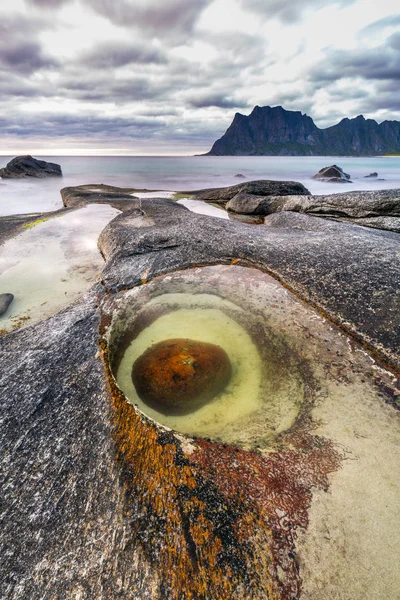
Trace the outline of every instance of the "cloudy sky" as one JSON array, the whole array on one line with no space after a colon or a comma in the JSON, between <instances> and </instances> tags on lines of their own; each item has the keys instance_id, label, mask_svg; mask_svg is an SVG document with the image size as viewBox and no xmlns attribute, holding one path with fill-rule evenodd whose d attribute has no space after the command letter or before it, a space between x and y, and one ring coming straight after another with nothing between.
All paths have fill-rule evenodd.
<instances>
[{"instance_id":1,"label":"cloudy sky","mask_svg":"<svg viewBox=\"0 0 400 600\"><path fill-rule=\"evenodd\" d=\"M345 116L354 117L361 113L378 121L400 118L400 13L399 0L227 0L14 0L0 3L0 110L1 154L21 153L188 154L204 152L224 133L236 112L248 114L255 105L282 105L287 109L300 110L311 116L319 127L331 126Z\"/></svg>"}]
</instances>

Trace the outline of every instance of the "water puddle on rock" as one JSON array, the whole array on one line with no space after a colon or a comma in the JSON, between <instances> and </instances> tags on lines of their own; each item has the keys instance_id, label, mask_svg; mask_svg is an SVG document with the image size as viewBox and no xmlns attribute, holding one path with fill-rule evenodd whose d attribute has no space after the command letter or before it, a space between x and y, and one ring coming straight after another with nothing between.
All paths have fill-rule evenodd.
<instances>
[{"instance_id":1,"label":"water puddle on rock","mask_svg":"<svg viewBox=\"0 0 400 600\"><path fill-rule=\"evenodd\" d=\"M222 208L208 204L205 202L188 197L186 198L182 198L176 202L182 205L189 209L192 212L209 216L226 219L230 219L228 213ZM145 199L158 198L173 199L176 193L172 191L157 191L155 192L136 192L131 195L136 197Z\"/></svg>"},{"instance_id":2,"label":"water puddle on rock","mask_svg":"<svg viewBox=\"0 0 400 600\"><path fill-rule=\"evenodd\" d=\"M322 589L329 600L337 598L337 573L341 574L340 590L351 600L370 598L395 598L400 585L400 571L393 568L393 557L400 554L400 483L398 472L400 457L400 422L398 381L396 375L379 366L365 350L273 279L260 271L235 265L196 268L167 275L106 300L103 309L110 325L105 333L112 373L128 401L137 406L137 411L163 426L195 438L199 436L253 450L272 458L284 451L300 493L310 484L306 464L322 471L327 457L321 450L328 445L341 460L340 468L329 475L330 489L314 489L308 528L298 535L296 549L306 597L320 598ZM201 406L194 405L184 414L169 414L168 410L156 410L139 397L132 380L132 370L137 360L157 343L175 339L211 342L225 351L232 366L231 378L220 393ZM286 503L278 469L271 469L270 489L282 503L282 527L286 522ZM191 363L190 344L185 341L182 345L183 364ZM248 480L249 489L256 489L261 482L255 469ZM301 468L292 463L291 453L300 451L305 459ZM200 441L188 439L187 452L196 452Z\"/></svg>"},{"instance_id":3,"label":"water puddle on rock","mask_svg":"<svg viewBox=\"0 0 400 600\"><path fill-rule=\"evenodd\" d=\"M6 313L0 317L0 328L9 331L20 326L33 324L51 315L69 305L88 289L102 270L104 262L97 247L98 236L107 223L119 213L116 209L103 205L92 205L56 218L40 222L28 228L15 238L5 243L0 249L0 293L13 293L14 299Z\"/></svg>"},{"instance_id":4,"label":"water puddle on rock","mask_svg":"<svg viewBox=\"0 0 400 600\"><path fill-rule=\"evenodd\" d=\"M130 402L155 421L182 433L245 444L251 439L253 444L289 428L293 425L310 390L308 372L287 338L273 328L267 307L260 303L260 284L273 281L258 271L236 267L208 267L162 277L124 294L114 315L109 337L111 364L117 383ZM187 349L197 344L211 344L225 353L231 365L231 374L223 388L206 402L197 402L197 395L202 391L192 387L198 382L198 387L212 385L204 380L200 362ZM157 376L157 363L149 365L148 394L140 393L134 383L134 364L147 353L153 353L157 359L160 377ZM164 357L156 356L158 344L176 339L183 345L178 366L174 355L168 364ZM162 397L170 395L172 382L177 380L176 403L183 397L185 401L184 407L177 410L174 398L170 408ZM247 294L237 293L238 276L250 284L260 281L255 285L247 285ZM159 395L158 402L148 402L155 388ZM193 377L188 384L187 375L189 370ZM187 389L193 390L193 398L187 395ZM161 378L165 377L163 390Z\"/></svg>"}]
</instances>

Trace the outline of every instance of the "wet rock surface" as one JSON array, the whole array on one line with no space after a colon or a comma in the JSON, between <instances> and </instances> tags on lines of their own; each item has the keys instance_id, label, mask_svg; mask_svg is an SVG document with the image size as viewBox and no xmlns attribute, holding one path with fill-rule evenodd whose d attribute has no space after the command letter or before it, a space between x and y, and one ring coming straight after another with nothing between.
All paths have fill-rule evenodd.
<instances>
[{"instance_id":1,"label":"wet rock surface","mask_svg":"<svg viewBox=\"0 0 400 600\"><path fill-rule=\"evenodd\" d=\"M224 188L217 188L195 191L191 191L190 194L197 199L211 202L219 204L225 204L235 196L242 193L247 194L252 194L258 196L283 196L296 194L297 195L308 195L311 193L301 183L290 181L260 180L246 182Z\"/></svg>"},{"instance_id":2,"label":"wet rock surface","mask_svg":"<svg viewBox=\"0 0 400 600\"><path fill-rule=\"evenodd\" d=\"M225 351L217 345L186 339L172 339L154 345L135 361L132 370L132 380L139 395L146 403L172 411L187 412L213 399L228 383L231 373L231 364Z\"/></svg>"},{"instance_id":3,"label":"wet rock surface","mask_svg":"<svg viewBox=\"0 0 400 600\"><path fill-rule=\"evenodd\" d=\"M10 305L14 298L14 295L10 293L3 293L1 294L0 295L0 316L1 316L6 313Z\"/></svg>"},{"instance_id":4,"label":"wet rock surface","mask_svg":"<svg viewBox=\"0 0 400 600\"><path fill-rule=\"evenodd\" d=\"M106 263L101 282L80 302L38 325L1 337L0 401L1 495L0 538L5 549L0 558L0 596L12 600L43 597L101 600L108 598L175 600L204 597L230 600L301 599L336 600L340 595L353 600L396 599L400 583L395 560L399 550L398 514L400 493L396 467L400 445L399 400L394 373L398 376L400 263L398 234L360 227L295 212L280 212L267 216L268 228L196 215L168 200L148 200L117 217L104 230L99 241ZM155 277L190 267L231 262L272 273L275 293L269 308L289 330L305 371L312 369L310 397L295 425L269 444L259 436L258 447L249 448L175 435L139 414L118 390L108 369L106 337L109 320L122 292ZM288 287L320 312L303 305L300 313L287 312ZM320 318L321 313L341 326L340 332ZM374 362L374 356L386 361L393 374ZM237 286L246 294L246 280Z\"/></svg>"},{"instance_id":5,"label":"wet rock surface","mask_svg":"<svg viewBox=\"0 0 400 600\"><path fill-rule=\"evenodd\" d=\"M74 187L66 187L60 191L63 203L66 208L80 208L92 203L107 204L121 211L132 209L137 205L138 199L133 196L133 189L127 188L116 188L112 186L94 184L96 185L85 185Z\"/></svg>"},{"instance_id":6,"label":"wet rock surface","mask_svg":"<svg viewBox=\"0 0 400 600\"><path fill-rule=\"evenodd\" d=\"M254 194L249 194L242 192L240 192L233 197L226 205L227 210L233 213L248 215L254 215L265 216L275 212L282 204L281 196L273 196L271 200L271 196L258 196Z\"/></svg>"},{"instance_id":7,"label":"wet rock surface","mask_svg":"<svg viewBox=\"0 0 400 600\"><path fill-rule=\"evenodd\" d=\"M127 212L113 220L103 231L99 239L100 248L107 261L103 274L103 282L108 290L115 291L138 284L159 274L194 265L217 264L240 260L245 264L267 269L302 297L325 312L335 322L341 324L365 343L373 346L388 359L391 355L396 365L400 364L397 355L400 342L400 331L392 326L399 318L397 306L400 283L399 239L397 234L354 226L346 223L336 223L327 219L319 219L318 232L309 230L309 223L313 228L317 217L300 214L296 225L288 229L255 227L235 221L225 221L191 213L182 206L163 200L152 200L141 205L152 226L144 228L136 228L131 224L144 215L138 211Z\"/></svg>"},{"instance_id":8,"label":"wet rock surface","mask_svg":"<svg viewBox=\"0 0 400 600\"><path fill-rule=\"evenodd\" d=\"M22 232L26 226L44 218L52 218L66 213L68 209L64 209L66 208L46 213L35 213L0 216L0 245Z\"/></svg>"},{"instance_id":9,"label":"wet rock surface","mask_svg":"<svg viewBox=\"0 0 400 600\"><path fill-rule=\"evenodd\" d=\"M50 176L62 176L61 166L57 164L36 159L29 155L24 156L19 156L11 160L4 168L0 169L0 178L22 178L27 177L42 178Z\"/></svg>"},{"instance_id":10,"label":"wet rock surface","mask_svg":"<svg viewBox=\"0 0 400 600\"><path fill-rule=\"evenodd\" d=\"M248 215L261 215L265 216L284 211L290 211L323 217L329 219L337 219L374 228L394 231L398 231L400 215L400 189L367 191L342 193L327 195L307 196L299 195L258 197L254 195L241 193L237 195L226 204L226 209L232 213Z\"/></svg>"}]
</instances>

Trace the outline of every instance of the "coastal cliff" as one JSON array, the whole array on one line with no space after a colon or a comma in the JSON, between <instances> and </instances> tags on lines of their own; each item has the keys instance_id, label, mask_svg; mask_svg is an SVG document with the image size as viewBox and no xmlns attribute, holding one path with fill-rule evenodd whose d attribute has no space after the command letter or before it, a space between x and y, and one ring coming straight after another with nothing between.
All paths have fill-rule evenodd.
<instances>
[{"instance_id":1,"label":"coastal cliff","mask_svg":"<svg viewBox=\"0 0 400 600\"><path fill-rule=\"evenodd\" d=\"M298 111L288 111L281 107L262 107L256 106L248 117L237 112L232 123L223 136L214 143L208 155L278 155L285 156L308 155L341 155L366 156L400 152L400 121L385 121L379 124L374 120L365 118L361 115L353 119L344 118L336 125L323 129L318 128L311 117Z\"/></svg>"}]
</instances>

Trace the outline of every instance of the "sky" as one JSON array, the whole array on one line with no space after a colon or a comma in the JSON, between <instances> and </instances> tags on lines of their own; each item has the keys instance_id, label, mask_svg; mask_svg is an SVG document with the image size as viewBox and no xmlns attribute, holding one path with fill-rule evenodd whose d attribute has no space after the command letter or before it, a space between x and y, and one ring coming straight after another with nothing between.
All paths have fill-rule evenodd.
<instances>
[{"instance_id":1,"label":"sky","mask_svg":"<svg viewBox=\"0 0 400 600\"><path fill-rule=\"evenodd\" d=\"M379 122L388 119L400 120L400 8L397 0L208 0L14 0L0 4L0 154L74 154L189 155L208 151L214 141L224 133L236 113L249 114L254 106L280 105L289 110L299 110L311 116L319 127L329 127L344 118L362 114Z\"/></svg>"}]
</instances>

